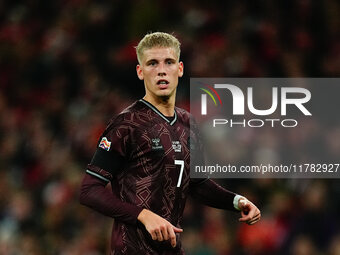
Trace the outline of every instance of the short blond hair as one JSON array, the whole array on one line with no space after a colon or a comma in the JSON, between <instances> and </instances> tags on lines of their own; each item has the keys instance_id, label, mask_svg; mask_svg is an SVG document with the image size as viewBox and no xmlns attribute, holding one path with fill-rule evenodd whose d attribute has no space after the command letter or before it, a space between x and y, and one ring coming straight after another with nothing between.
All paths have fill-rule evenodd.
<instances>
[{"instance_id":1,"label":"short blond hair","mask_svg":"<svg viewBox=\"0 0 340 255\"><path fill-rule=\"evenodd\" d=\"M141 60L143 56L145 50L155 47L169 47L174 49L176 56L177 54L177 58L179 61L180 53L180 43L178 39L174 36L170 34L162 32L153 32L155 33L150 33L145 35L144 37L139 43L136 48L137 58L139 63L141 63Z\"/></svg>"}]
</instances>

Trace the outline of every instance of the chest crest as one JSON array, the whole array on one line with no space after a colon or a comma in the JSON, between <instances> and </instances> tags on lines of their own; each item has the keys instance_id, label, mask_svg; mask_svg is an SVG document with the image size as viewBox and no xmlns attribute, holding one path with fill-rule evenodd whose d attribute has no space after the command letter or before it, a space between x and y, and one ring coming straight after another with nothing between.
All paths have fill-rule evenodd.
<instances>
[{"instance_id":1,"label":"chest crest","mask_svg":"<svg viewBox=\"0 0 340 255\"><path fill-rule=\"evenodd\" d=\"M180 142L181 141L172 141L172 147L175 152L181 152L182 150L182 146Z\"/></svg>"}]
</instances>

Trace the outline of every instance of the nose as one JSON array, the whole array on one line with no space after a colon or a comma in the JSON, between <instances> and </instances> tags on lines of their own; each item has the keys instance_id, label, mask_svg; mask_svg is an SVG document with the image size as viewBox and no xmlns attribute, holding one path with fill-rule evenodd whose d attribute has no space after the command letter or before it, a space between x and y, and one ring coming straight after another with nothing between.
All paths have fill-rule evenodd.
<instances>
[{"instance_id":1,"label":"nose","mask_svg":"<svg viewBox=\"0 0 340 255\"><path fill-rule=\"evenodd\" d=\"M165 76L166 74L165 67L164 63L160 63L159 66L158 72L158 76Z\"/></svg>"}]
</instances>

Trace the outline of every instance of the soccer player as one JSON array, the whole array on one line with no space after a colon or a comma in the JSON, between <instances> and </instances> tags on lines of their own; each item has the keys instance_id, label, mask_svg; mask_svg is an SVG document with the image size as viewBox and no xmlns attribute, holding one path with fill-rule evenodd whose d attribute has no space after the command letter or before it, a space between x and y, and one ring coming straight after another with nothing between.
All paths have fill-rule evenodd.
<instances>
[{"instance_id":1,"label":"soccer player","mask_svg":"<svg viewBox=\"0 0 340 255\"><path fill-rule=\"evenodd\" d=\"M184 66L180 59L180 42L173 36L167 33L157 32L146 35L139 43L136 49L138 58L137 75L140 80L144 80L145 90L145 96L131 105L111 120L99 140L97 149L87 169L81 186L80 199L81 203L103 214L115 219L113 228L111 244L111 254L184 254L179 237L182 230L180 225L186 200L189 195L203 204L217 208L231 210L239 210L241 214L240 221L250 224L256 223L261 217L259 209L251 202L244 197L233 193L223 188L210 179L190 179L190 146L199 147L199 139L196 132L190 131L190 124L191 118L188 112L175 106L176 91L178 80L183 74ZM104 187L111 181L112 191Z\"/></svg>"}]
</instances>

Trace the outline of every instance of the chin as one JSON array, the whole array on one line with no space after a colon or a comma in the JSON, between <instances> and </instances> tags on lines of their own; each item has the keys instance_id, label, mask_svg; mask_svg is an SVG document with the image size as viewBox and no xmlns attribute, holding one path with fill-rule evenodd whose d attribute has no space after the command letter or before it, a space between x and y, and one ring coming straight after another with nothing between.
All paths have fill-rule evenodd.
<instances>
[{"instance_id":1,"label":"chin","mask_svg":"<svg viewBox=\"0 0 340 255\"><path fill-rule=\"evenodd\" d=\"M157 96L171 96L172 93L167 89L160 91L157 93Z\"/></svg>"},{"instance_id":2,"label":"chin","mask_svg":"<svg viewBox=\"0 0 340 255\"><path fill-rule=\"evenodd\" d=\"M158 93L157 96L163 100L164 102L164 100L168 100L172 95L172 93L168 92L164 92L166 93Z\"/></svg>"},{"instance_id":3,"label":"chin","mask_svg":"<svg viewBox=\"0 0 340 255\"><path fill-rule=\"evenodd\" d=\"M161 94L157 96L163 100L166 100L170 98L171 96L168 94Z\"/></svg>"}]
</instances>

